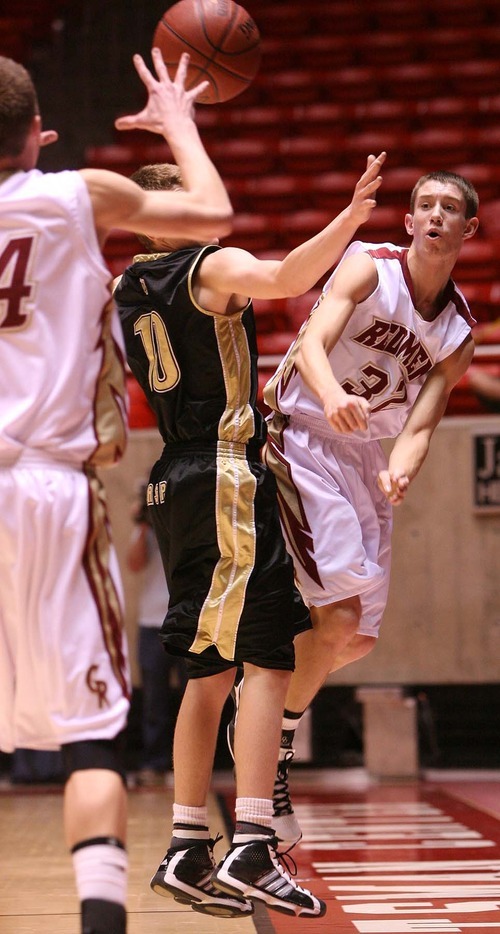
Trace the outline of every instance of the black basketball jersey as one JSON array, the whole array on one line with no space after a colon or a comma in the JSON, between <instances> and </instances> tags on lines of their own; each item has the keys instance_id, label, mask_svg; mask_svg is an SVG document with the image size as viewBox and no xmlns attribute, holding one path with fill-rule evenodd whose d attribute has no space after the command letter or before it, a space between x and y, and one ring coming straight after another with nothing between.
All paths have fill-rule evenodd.
<instances>
[{"instance_id":1,"label":"black basketball jersey","mask_svg":"<svg viewBox=\"0 0 500 934\"><path fill-rule=\"evenodd\" d=\"M181 249L168 254L140 255L125 271L114 293L124 333L128 362L156 415L159 429L165 443L221 441L262 444L265 438L265 421L256 407L257 389L257 351L254 316L251 300L242 312L226 316L210 312L198 305L192 293L192 282L197 268L205 256L219 248L215 245Z\"/></svg>"}]
</instances>

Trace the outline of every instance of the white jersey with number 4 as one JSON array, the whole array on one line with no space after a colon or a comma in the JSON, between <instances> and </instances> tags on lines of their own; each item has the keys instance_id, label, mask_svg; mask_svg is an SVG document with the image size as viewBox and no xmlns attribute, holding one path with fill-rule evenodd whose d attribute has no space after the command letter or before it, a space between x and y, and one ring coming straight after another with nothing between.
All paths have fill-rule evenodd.
<instances>
[{"instance_id":1,"label":"white jersey with number 4","mask_svg":"<svg viewBox=\"0 0 500 934\"><path fill-rule=\"evenodd\" d=\"M124 727L129 707L130 683L126 643L123 630L123 595L116 552L112 544L104 490L92 466L111 464L119 458L125 444L124 369L119 320L110 300L110 276L99 249L89 194L80 172L45 174L35 170L0 175L0 749L9 752L16 748L54 749L75 741L113 739Z\"/></svg>"},{"instance_id":2,"label":"white jersey with number 4","mask_svg":"<svg viewBox=\"0 0 500 934\"><path fill-rule=\"evenodd\" d=\"M24 449L78 466L90 460L97 464L115 462L124 446L124 374L121 329L110 303L110 274L101 256L94 226L91 202L85 182L78 171L66 171L53 174L36 171L16 172L0 182L0 463L13 464Z\"/></svg>"},{"instance_id":3,"label":"white jersey with number 4","mask_svg":"<svg viewBox=\"0 0 500 934\"><path fill-rule=\"evenodd\" d=\"M366 251L373 259L377 268L378 284L372 294L357 306L339 340L329 354L329 361L336 379L346 391L364 397L370 404L369 424L367 430L352 432L352 438L364 440L394 437L400 433L429 370L456 350L467 337L474 322L464 297L452 280L447 284L440 313L431 321L425 320L416 309L413 287L407 264L408 249L388 243L378 245L355 241L349 247L342 258ZM294 365L295 355L307 326L306 322L278 370L265 388L264 397L269 407L286 415L300 415L322 420L326 424L322 406L317 396L305 386ZM321 303L335 276L336 270L329 279L317 304Z\"/></svg>"}]
</instances>

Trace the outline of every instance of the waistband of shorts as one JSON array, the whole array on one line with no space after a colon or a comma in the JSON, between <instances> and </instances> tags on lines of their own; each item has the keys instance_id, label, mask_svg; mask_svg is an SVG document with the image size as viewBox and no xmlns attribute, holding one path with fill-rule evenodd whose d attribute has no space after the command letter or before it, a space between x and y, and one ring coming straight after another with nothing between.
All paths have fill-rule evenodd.
<instances>
[{"instance_id":1,"label":"waistband of shorts","mask_svg":"<svg viewBox=\"0 0 500 934\"><path fill-rule=\"evenodd\" d=\"M302 413L295 412L291 415L287 416L288 422L292 427L295 424L306 428L323 438L337 442L347 444L366 444L368 439L357 436L351 433L345 434L338 433L334 431L326 420Z\"/></svg>"},{"instance_id":2,"label":"waistband of shorts","mask_svg":"<svg viewBox=\"0 0 500 934\"><path fill-rule=\"evenodd\" d=\"M249 460L260 460L261 452L261 446L258 444L245 444L237 442L219 441L204 441L200 442L182 442L168 443L164 448L160 459L162 462L167 461L190 454L200 455L237 457Z\"/></svg>"},{"instance_id":3,"label":"waistband of shorts","mask_svg":"<svg viewBox=\"0 0 500 934\"><path fill-rule=\"evenodd\" d=\"M75 462L59 457L54 456L46 451L24 447L18 450L0 453L0 469L10 469L20 467L32 467L49 468L58 470L82 472L84 466L82 462Z\"/></svg>"}]
</instances>

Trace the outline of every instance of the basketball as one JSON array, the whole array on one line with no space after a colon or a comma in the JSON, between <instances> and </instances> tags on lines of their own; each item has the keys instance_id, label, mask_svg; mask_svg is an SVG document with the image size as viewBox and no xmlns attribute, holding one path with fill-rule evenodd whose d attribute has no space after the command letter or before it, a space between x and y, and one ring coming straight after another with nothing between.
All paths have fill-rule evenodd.
<instances>
[{"instance_id":1,"label":"basketball","mask_svg":"<svg viewBox=\"0 0 500 934\"><path fill-rule=\"evenodd\" d=\"M207 79L210 86L197 98L197 103L212 104L229 100L243 91L250 85L257 73L261 57L261 41L259 31L250 14L233 0L179 0L164 13L155 30L153 44L160 49L170 77L174 77L181 54L186 51L191 57L185 86L188 90Z\"/></svg>"}]
</instances>

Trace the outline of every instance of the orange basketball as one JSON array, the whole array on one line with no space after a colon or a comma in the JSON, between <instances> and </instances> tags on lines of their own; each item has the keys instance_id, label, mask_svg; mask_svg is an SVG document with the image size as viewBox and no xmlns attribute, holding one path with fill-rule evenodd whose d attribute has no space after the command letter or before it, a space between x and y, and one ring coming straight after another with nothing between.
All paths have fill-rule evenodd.
<instances>
[{"instance_id":1,"label":"orange basketball","mask_svg":"<svg viewBox=\"0 0 500 934\"><path fill-rule=\"evenodd\" d=\"M208 80L209 86L198 99L196 103L213 104L229 100L246 89L257 74L261 57L261 43L259 31L250 14L233 0L179 0L164 13L155 30L153 44L161 50L169 74L173 79L182 52L189 52L190 58L186 86L188 90L204 80Z\"/></svg>"}]
</instances>

